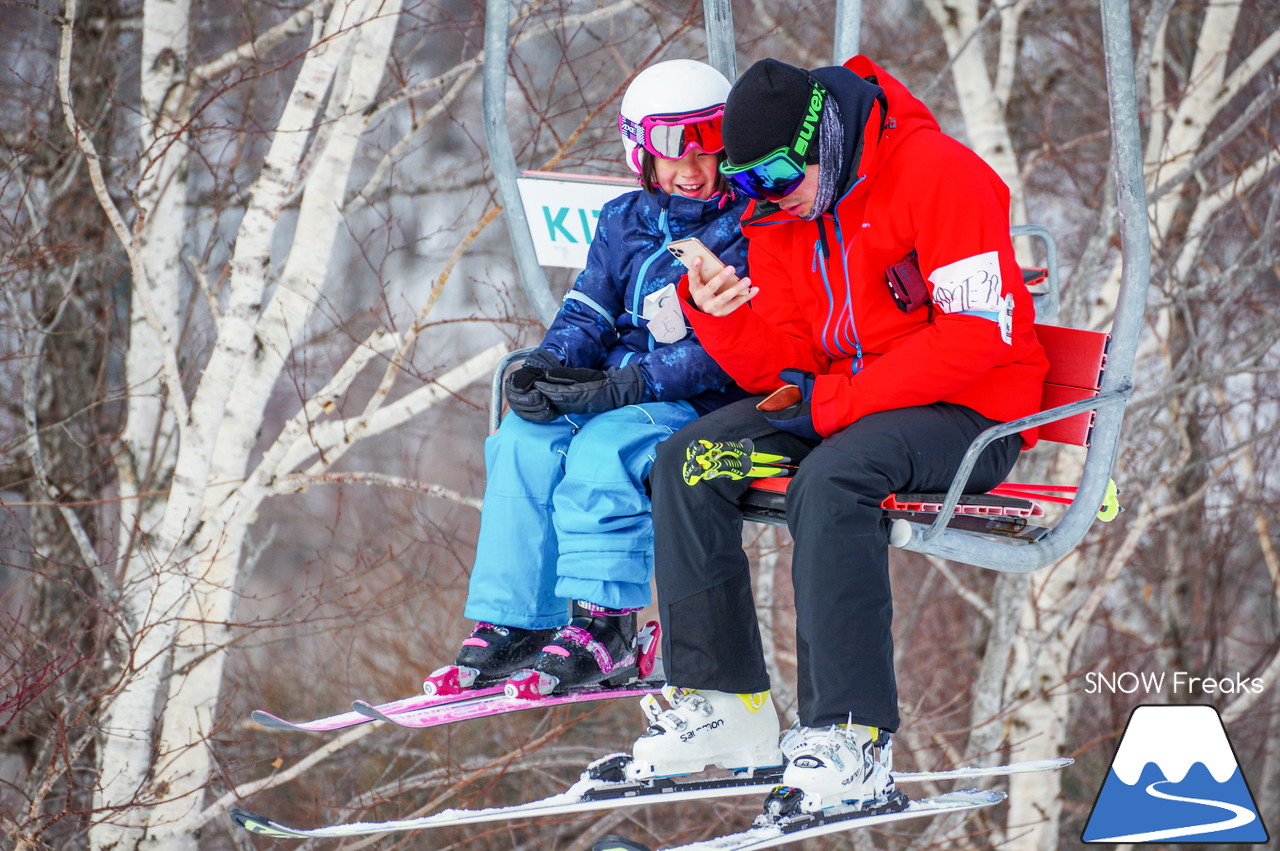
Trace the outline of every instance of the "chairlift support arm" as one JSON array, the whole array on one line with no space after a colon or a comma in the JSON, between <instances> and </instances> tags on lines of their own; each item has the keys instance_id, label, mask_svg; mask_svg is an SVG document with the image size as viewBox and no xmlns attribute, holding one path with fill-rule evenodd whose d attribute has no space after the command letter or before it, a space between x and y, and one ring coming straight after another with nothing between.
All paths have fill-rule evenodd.
<instances>
[{"instance_id":1,"label":"chairlift support arm","mask_svg":"<svg viewBox=\"0 0 1280 851\"><path fill-rule=\"evenodd\" d=\"M1112 342L1099 396L1079 406L1099 409L1077 497L1052 532L1033 543L994 541L958 531L917 525L901 530L895 542L907 549L1007 572L1026 573L1053 563L1066 556L1083 539L1104 497L1117 451L1125 404L1132 390L1133 369L1144 312L1150 269L1150 247L1135 77L1128 0L1100 0L1113 149L1112 166L1115 173L1122 257L1121 285L1111 330ZM953 484L940 518L947 518L955 504L953 492L963 485ZM965 479L973 461L966 458ZM988 441L999 435L983 436Z\"/></svg>"},{"instance_id":2,"label":"chairlift support arm","mask_svg":"<svg viewBox=\"0 0 1280 851\"><path fill-rule=\"evenodd\" d=\"M483 72L483 123L490 164L506 218L506 223L523 289L536 315L544 325L549 325L558 309L545 273L538 263L529 225L521 202L516 181L518 173L506 118L506 94L508 74L509 14L509 0L487 0Z\"/></svg>"}]
</instances>

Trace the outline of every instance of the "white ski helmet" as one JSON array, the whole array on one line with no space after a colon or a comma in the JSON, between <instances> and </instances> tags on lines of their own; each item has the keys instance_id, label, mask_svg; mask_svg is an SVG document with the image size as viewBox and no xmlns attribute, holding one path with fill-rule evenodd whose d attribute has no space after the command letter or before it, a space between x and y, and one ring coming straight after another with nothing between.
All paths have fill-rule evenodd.
<instances>
[{"instance_id":1,"label":"white ski helmet","mask_svg":"<svg viewBox=\"0 0 1280 851\"><path fill-rule=\"evenodd\" d=\"M687 59L675 59L654 64L638 74L628 87L622 100L619 123L628 165L637 175L641 172L639 151L642 144L651 138L650 132L655 129L643 120L655 116L665 116L669 119L656 129L660 134L665 126L674 129L683 125L703 124L719 108L721 113L731 85L724 75L706 63ZM664 155L676 159L685 151L686 143L682 132L673 137L670 133L665 133L665 141L675 148ZM718 120L715 125L715 135L718 142L719 126ZM719 142L716 149L707 153L716 153L723 148ZM687 116L690 121L681 121L680 116ZM662 155L650 147L652 153ZM668 156L676 151L676 157ZM689 139L696 144L699 140Z\"/></svg>"}]
</instances>

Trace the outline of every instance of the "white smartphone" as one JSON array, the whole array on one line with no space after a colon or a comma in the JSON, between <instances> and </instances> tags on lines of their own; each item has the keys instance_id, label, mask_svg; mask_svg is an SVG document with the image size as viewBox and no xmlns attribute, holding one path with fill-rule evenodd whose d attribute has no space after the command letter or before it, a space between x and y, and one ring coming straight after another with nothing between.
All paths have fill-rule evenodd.
<instances>
[{"instance_id":1,"label":"white smartphone","mask_svg":"<svg viewBox=\"0 0 1280 851\"><path fill-rule=\"evenodd\" d=\"M713 277L725 268L725 264L695 236L670 242L666 248L687 268L692 268L692 261L696 258L702 258L702 277L704 281Z\"/></svg>"}]
</instances>

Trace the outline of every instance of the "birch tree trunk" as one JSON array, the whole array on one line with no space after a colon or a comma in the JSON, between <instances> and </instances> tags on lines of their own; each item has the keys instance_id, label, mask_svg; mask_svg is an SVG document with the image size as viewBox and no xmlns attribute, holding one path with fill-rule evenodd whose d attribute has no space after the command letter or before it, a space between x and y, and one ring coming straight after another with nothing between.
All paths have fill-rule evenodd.
<instances>
[{"instance_id":1,"label":"birch tree trunk","mask_svg":"<svg viewBox=\"0 0 1280 851\"><path fill-rule=\"evenodd\" d=\"M342 198L362 128L362 112L372 101L381 82L398 15L398 2L390 2L359 11L350 38L350 68L338 96L338 114L303 195L294 245L266 317L276 311L278 326L292 330L293 337L264 347L261 359L244 365L230 384L238 390L226 404L226 411L211 460L208 482L241 480L249 464L249 453L271 389L284 363L278 353L293 351L319 298L339 224ZM202 535L197 547L196 582L182 612L160 736L160 753L174 754L156 780L169 786L172 804L157 806L156 821L166 827L151 836L155 848L170 848L170 835L186 836L182 821L194 812L213 768L207 742L222 686L225 654L220 651L229 639L235 591L245 536L262 498L246 500L236 487L232 508L206 499L202 513ZM309 296L284 304L281 293L309 292ZM258 340L272 340L271 330L259 323ZM267 362L275 362L274 369L254 369Z\"/></svg>"},{"instance_id":2,"label":"birch tree trunk","mask_svg":"<svg viewBox=\"0 0 1280 851\"><path fill-rule=\"evenodd\" d=\"M149 766L156 693L161 673L163 647L153 640L160 633L146 630L149 616L166 617L165 611L148 611L163 565L155 560L155 547L166 548L159 533L165 510L163 497L141 495L160 490L171 475L179 436L172 403L165 401L167 383L160 365L172 356L181 284L180 255L184 239L186 177L182 136L187 118L185 72L188 60L189 5L185 2L147 2L143 8L140 150L137 223L126 244L134 274L130 312L130 343L126 359L126 382L131 391L117 468L121 495L122 515L117 549L120 561L123 621L119 641L126 656L125 674L102 716L103 743L99 759L101 777L95 797L95 810L125 807L142 791ZM127 848L130 830L116 817L95 826L91 841L99 848ZM68 2L66 15L74 22L77 4Z\"/></svg>"},{"instance_id":3,"label":"birch tree trunk","mask_svg":"<svg viewBox=\"0 0 1280 851\"><path fill-rule=\"evenodd\" d=\"M141 152L135 201L137 206L136 247L138 265L148 276L134 280L134 293L130 307L130 342L126 357L126 382L132 390L129 413L121 443L124 449L117 461L123 511L118 548L126 565L135 535L148 533L157 527L163 507L162 498L138 496L155 482L165 482L172 469L176 437L172 412L164 402L164 380L158 369L166 345L172 345L178 317L182 277L181 253L185 238L186 197L185 126L190 117L186 69L189 62L189 2L185 0L149 0L143 6L141 101L138 146Z\"/></svg>"},{"instance_id":4,"label":"birch tree trunk","mask_svg":"<svg viewBox=\"0 0 1280 851\"><path fill-rule=\"evenodd\" d=\"M1033 574L1020 614L1011 667L1009 705L1017 707L1011 716L1008 734L1013 746L1012 759L1039 759L1064 755L1070 719L1070 696L1069 673L1072 648L1058 635L1066 622L1073 616L1068 602L1079 580L1082 566L1077 550L1059 563ZM1006 821L1007 847L1021 851L1051 851L1058 847L1058 830L1062 812L1061 776L1059 772L1038 772L1034 776L1009 778L1009 808Z\"/></svg>"},{"instance_id":5,"label":"birch tree trunk","mask_svg":"<svg viewBox=\"0 0 1280 851\"><path fill-rule=\"evenodd\" d=\"M1017 19L1026 2L1010 3L1001 14L1002 31L994 81L988 69L983 33L984 18L979 15L978 0L926 0L926 6L941 30L946 45L959 108L971 146L997 173L1010 189L1012 224L1023 224L1027 222L1024 185L1005 114L1007 91L1016 66Z\"/></svg>"},{"instance_id":6,"label":"birch tree trunk","mask_svg":"<svg viewBox=\"0 0 1280 851\"><path fill-rule=\"evenodd\" d=\"M996 585L992 639L986 648L970 716L973 728L967 744L968 757L993 763L1002 739L1024 742L1037 752L1058 755L1066 728L1065 692L1060 686L1039 690L1035 708L1026 703L1012 719L1001 719L999 708L1019 699L1007 693L1014 688L1026 693L1039 685L1062 682L1060 661L1029 650L1027 630L1034 627L1027 619L1038 620L1042 610L1018 601L1047 601L1056 595L1054 575L1070 584L1073 566L1061 564L1030 577L1000 576ZM994 77L988 69L983 28L990 15L980 16L978 0L926 0L926 6L943 33L960 110L972 148L994 169L1010 188L1012 225L1026 223L1025 189L1005 111L1016 68L1019 16L1028 3L1020 2L991 7L1000 17L1000 37ZM1012 848L1031 849L1024 826L1033 822L1052 826L1054 841L1061 802L1056 788L1047 796L1044 789L1033 792L1031 812L1015 811L1023 796L1012 794L1004 833ZM1032 656L1048 669L1032 672L1028 666ZM1017 685L1009 681L1018 671L1031 678ZM1010 618L1018 622L1018 631L1011 629Z\"/></svg>"},{"instance_id":7,"label":"birch tree trunk","mask_svg":"<svg viewBox=\"0 0 1280 851\"><path fill-rule=\"evenodd\" d=\"M129 419L137 448L151 431L160 435L153 445L174 450L171 485L158 527L144 514L136 518L138 549L126 562L123 606L128 627L121 637L131 660L105 714L98 807L129 812L94 825L90 838L96 849L195 849L202 793L212 769L207 740L221 687L224 647L244 537L257 503L236 507L214 522L210 483L243 477L268 395L284 359L304 330L324 280L331 246L339 225L342 196L367 107L380 84L398 15L398 3L338 2L303 70L276 140L284 140L264 170L266 199L243 223L227 311L218 320L216 345L189 405L182 393L169 317L177 300L185 186L181 116L168 110L185 99L187 7L182 3L154 2L144 8L144 32L151 36L153 78L143 85L150 115L148 151L160 152L139 197L139 218L131 246L136 257L134 327L152 331L134 341L152 369L151 383L163 376L177 419L162 419L158 391L132 395ZM288 191L298 184L307 128L318 122L335 69L345 63L348 74L333 90L334 121L317 160L316 177L303 197L302 221L274 299L261 320L256 313L267 291L270 242ZM255 369L253 360L274 359L274 369ZM230 399L259 401L233 411ZM152 762L152 747L158 730L158 761ZM155 376L156 364L164 364L167 375ZM234 486L221 500L235 500Z\"/></svg>"}]
</instances>

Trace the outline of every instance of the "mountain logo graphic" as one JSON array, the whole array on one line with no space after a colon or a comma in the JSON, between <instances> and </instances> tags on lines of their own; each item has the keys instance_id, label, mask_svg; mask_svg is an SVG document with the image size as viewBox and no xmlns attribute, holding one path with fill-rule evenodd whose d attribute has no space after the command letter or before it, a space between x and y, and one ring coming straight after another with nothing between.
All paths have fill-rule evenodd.
<instances>
[{"instance_id":1,"label":"mountain logo graphic","mask_svg":"<svg viewBox=\"0 0 1280 851\"><path fill-rule=\"evenodd\" d=\"M1081 838L1084 843L1114 844L1165 843L1260 844L1270 839L1216 708L1208 705L1142 705L1133 711Z\"/></svg>"}]
</instances>

